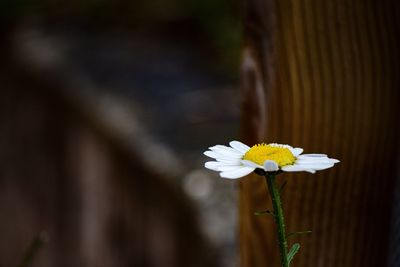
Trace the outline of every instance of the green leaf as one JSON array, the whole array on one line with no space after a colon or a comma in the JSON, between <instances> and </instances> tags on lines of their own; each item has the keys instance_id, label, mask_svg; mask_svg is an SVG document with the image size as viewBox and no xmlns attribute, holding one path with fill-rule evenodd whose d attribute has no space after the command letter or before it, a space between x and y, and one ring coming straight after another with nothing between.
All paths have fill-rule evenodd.
<instances>
[{"instance_id":1,"label":"green leaf","mask_svg":"<svg viewBox=\"0 0 400 267\"><path fill-rule=\"evenodd\" d=\"M310 234L313 232L311 231L303 231L299 232L293 232L289 233L286 237L288 238L294 235L297 235Z\"/></svg>"},{"instance_id":2,"label":"green leaf","mask_svg":"<svg viewBox=\"0 0 400 267\"><path fill-rule=\"evenodd\" d=\"M259 211L254 213L254 215L259 216L265 215L269 215L274 216L274 213L273 212L269 210L264 210L266 211Z\"/></svg>"},{"instance_id":3,"label":"green leaf","mask_svg":"<svg viewBox=\"0 0 400 267\"><path fill-rule=\"evenodd\" d=\"M300 248L300 244L298 243L297 243L293 244L293 245L288 253L288 256L287 254L289 265L290 263L296 254L299 250Z\"/></svg>"}]
</instances>

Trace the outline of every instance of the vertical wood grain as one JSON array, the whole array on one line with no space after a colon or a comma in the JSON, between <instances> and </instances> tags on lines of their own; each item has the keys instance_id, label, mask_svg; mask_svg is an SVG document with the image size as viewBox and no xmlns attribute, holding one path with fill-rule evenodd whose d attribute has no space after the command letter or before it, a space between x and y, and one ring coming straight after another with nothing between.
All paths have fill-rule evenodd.
<instances>
[{"instance_id":1,"label":"vertical wood grain","mask_svg":"<svg viewBox=\"0 0 400 267\"><path fill-rule=\"evenodd\" d=\"M283 197L288 231L313 230L312 235L293 238L292 242L300 240L302 247L293 264L297 267L302 266L385 266L388 245L390 213L396 169L396 160L398 147L399 79L399 4L391 0L378 1L346 0L327 1L309 0L245 0L245 42L242 69L243 84L242 89L243 100L242 133L245 142L250 145L257 142L273 142L286 143L305 148L306 152L323 152L342 161L337 167L314 174L284 174L281 178L289 181ZM279 260L274 227L271 218L254 216L253 212L272 206L267 200L266 189L263 179L253 176L241 180L240 212L241 266L279 266Z\"/></svg>"}]
</instances>

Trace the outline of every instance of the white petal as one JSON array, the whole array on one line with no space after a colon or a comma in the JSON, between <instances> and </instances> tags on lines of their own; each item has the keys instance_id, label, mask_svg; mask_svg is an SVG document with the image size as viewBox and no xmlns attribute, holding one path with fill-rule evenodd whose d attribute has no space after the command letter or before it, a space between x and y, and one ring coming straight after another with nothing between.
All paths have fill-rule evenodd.
<instances>
[{"instance_id":1,"label":"white petal","mask_svg":"<svg viewBox=\"0 0 400 267\"><path fill-rule=\"evenodd\" d=\"M219 162L223 163L227 165L240 165L241 160L240 159L224 158L217 158L216 160Z\"/></svg>"},{"instance_id":2,"label":"white petal","mask_svg":"<svg viewBox=\"0 0 400 267\"><path fill-rule=\"evenodd\" d=\"M340 161L340 160L332 158L329 158L329 160L333 163L339 163Z\"/></svg>"},{"instance_id":3,"label":"white petal","mask_svg":"<svg viewBox=\"0 0 400 267\"><path fill-rule=\"evenodd\" d=\"M298 166L306 169L321 170L327 169L332 167L335 165L332 163L323 163L325 164L318 163L310 164L312 163L308 164L294 164Z\"/></svg>"},{"instance_id":4,"label":"white petal","mask_svg":"<svg viewBox=\"0 0 400 267\"><path fill-rule=\"evenodd\" d=\"M216 159L218 161L226 162L225 161L239 162L241 157L239 158L235 156L229 155L224 155L220 153L213 151L207 150L209 151L205 151L203 154L209 157Z\"/></svg>"},{"instance_id":5,"label":"white petal","mask_svg":"<svg viewBox=\"0 0 400 267\"><path fill-rule=\"evenodd\" d=\"M241 153L231 148L228 149L218 148L215 149L211 148L213 150L211 151L221 155L222 156L233 158L241 158L244 156Z\"/></svg>"},{"instance_id":6,"label":"white petal","mask_svg":"<svg viewBox=\"0 0 400 267\"><path fill-rule=\"evenodd\" d=\"M296 147L298 148L292 148L291 151L294 156L297 157L303 152L303 149L301 148Z\"/></svg>"},{"instance_id":7,"label":"white petal","mask_svg":"<svg viewBox=\"0 0 400 267\"><path fill-rule=\"evenodd\" d=\"M216 152L224 151L228 151L236 155L238 155L242 156L245 154L243 153L242 153L230 147L225 146L221 145L217 145L215 146L209 148L209 149Z\"/></svg>"},{"instance_id":8,"label":"white petal","mask_svg":"<svg viewBox=\"0 0 400 267\"><path fill-rule=\"evenodd\" d=\"M298 159L296 160L296 164L312 164L316 163L321 164L326 164L335 163L333 162L327 158L322 158L320 159Z\"/></svg>"},{"instance_id":9,"label":"white petal","mask_svg":"<svg viewBox=\"0 0 400 267\"><path fill-rule=\"evenodd\" d=\"M209 161L211 162L215 162L219 165L217 166L240 166L242 165L241 162L236 160L237 161L229 161L225 162L215 161Z\"/></svg>"},{"instance_id":10,"label":"white petal","mask_svg":"<svg viewBox=\"0 0 400 267\"><path fill-rule=\"evenodd\" d=\"M221 163L216 161L208 161L210 162L205 162L204 167L211 170L217 171L218 169L219 166L220 168Z\"/></svg>"},{"instance_id":11,"label":"white petal","mask_svg":"<svg viewBox=\"0 0 400 267\"><path fill-rule=\"evenodd\" d=\"M334 164L332 163L315 163L297 164L297 161L296 164L292 165L288 165L281 168L283 171L290 172L294 172L305 171L313 173L318 170L322 170L330 168L334 166Z\"/></svg>"},{"instance_id":12,"label":"white petal","mask_svg":"<svg viewBox=\"0 0 400 267\"><path fill-rule=\"evenodd\" d=\"M255 168L244 166L237 169L238 170L222 172L221 171L220 176L224 178L234 179L242 177L247 175L255 170Z\"/></svg>"},{"instance_id":13,"label":"white petal","mask_svg":"<svg viewBox=\"0 0 400 267\"><path fill-rule=\"evenodd\" d=\"M256 168L260 168L263 169L263 166L257 164L257 163L247 160L243 160L241 161L243 165L250 167Z\"/></svg>"},{"instance_id":14,"label":"white petal","mask_svg":"<svg viewBox=\"0 0 400 267\"><path fill-rule=\"evenodd\" d=\"M211 158L215 158L214 159L222 157L221 156L221 155L213 151L208 150L203 153L203 154Z\"/></svg>"},{"instance_id":15,"label":"white petal","mask_svg":"<svg viewBox=\"0 0 400 267\"><path fill-rule=\"evenodd\" d=\"M339 160L331 158L326 157L328 156L323 156L319 157L315 156L300 155L297 159L296 163L311 163L309 162L316 163L336 163L340 162Z\"/></svg>"},{"instance_id":16,"label":"white petal","mask_svg":"<svg viewBox=\"0 0 400 267\"><path fill-rule=\"evenodd\" d=\"M225 163L230 164L239 164L241 160L242 159L236 158L228 157L220 154L213 151L205 151L203 154L216 160L216 161Z\"/></svg>"},{"instance_id":17,"label":"white petal","mask_svg":"<svg viewBox=\"0 0 400 267\"><path fill-rule=\"evenodd\" d=\"M230 148L228 146L220 145L214 145L216 146L211 146L207 149L213 150L215 149L219 149Z\"/></svg>"},{"instance_id":18,"label":"white petal","mask_svg":"<svg viewBox=\"0 0 400 267\"><path fill-rule=\"evenodd\" d=\"M296 165L289 165L281 167L282 170L286 172L295 172L306 171L310 172L313 171L312 168L305 168L304 166Z\"/></svg>"},{"instance_id":19,"label":"white petal","mask_svg":"<svg viewBox=\"0 0 400 267\"><path fill-rule=\"evenodd\" d=\"M270 146L284 148L288 148L290 150L294 149L293 148L292 146L285 144L271 143L267 144Z\"/></svg>"},{"instance_id":20,"label":"white petal","mask_svg":"<svg viewBox=\"0 0 400 267\"><path fill-rule=\"evenodd\" d=\"M334 166L333 162L332 164L328 164L316 166L312 167L312 169L317 170L324 170L330 168Z\"/></svg>"},{"instance_id":21,"label":"white petal","mask_svg":"<svg viewBox=\"0 0 400 267\"><path fill-rule=\"evenodd\" d=\"M279 166L278 165L275 161L271 160L266 160L263 165L264 170L268 172L277 171L279 170Z\"/></svg>"},{"instance_id":22,"label":"white petal","mask_svg":"<svg viewBox=\"0 0 400 267\"><path fill-rule=\"evenodd\" d=\"M295 165L308 166L317 165L315 166L322 165L331 165L335 164L330 161L310 161L298 160L293 164Z\"/></svg>"},{"instance_id":23,"label":"white petal","mask_svg":"<svg viewBox=\"0 0 400 267\"><path fill-rule=\"evenodd\" d=\"M217 169L218 171L223 172L234 171L239 169L243 166L237 165L230 165L232 166L226 165L222 165L224 166L219 166Z\"/></svg>"},{"instance_id":24,"label":"white petal","mask_svg":"<svg viewBox=\"0 0 400 267\"><path fill-rule=\"evenodd\" d=\"M240 152L244 154L245 153L250 149L250 147L238 141L232 141L229 143L231 147Z\"/></svg>"},{"instance_id":25,"label":"white petal","mask_svg":"<svg viewBox=\"0 0 400 267\"><path fill-rule=\"evenodd\" d=\"M231 162L227 163L215 161L208 161L210 162L205 162L204 166L209 169L216 171L223 171L219 168L228 167L241 167L241 166L240 162Z\"/></svg>"},{"instance_id":26,"label":"white petal","mask_svg":"<svg viewBox=\"0 0 400 267\"><path fill-rule=\"evenodd\" d=\"M309 154L304 154L300 156L309 157L327 157L327 155L325 154L320 154L313 153Z\"/></svg>"}]
</instances>

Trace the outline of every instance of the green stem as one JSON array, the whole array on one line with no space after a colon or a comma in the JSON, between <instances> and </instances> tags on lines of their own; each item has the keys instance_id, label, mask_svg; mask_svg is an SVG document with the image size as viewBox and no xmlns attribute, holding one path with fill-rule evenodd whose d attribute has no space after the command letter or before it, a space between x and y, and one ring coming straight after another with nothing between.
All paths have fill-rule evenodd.
<instances>
[{"instance_id":1,"label":"green stem","mask_svg":"<svg viewBox=\"0 0 400 267\"><path fill-rule=\"evenodd\" d=\"M285 232L284 216L280 197L280 193L275 183L275 174L267 173L265 175L272 202L273 207L274 211L274 217L277 228L278 236L279 247L281 260L281 267L289 267L288 252L288 245Z\"/></svg>"}]
</instances>

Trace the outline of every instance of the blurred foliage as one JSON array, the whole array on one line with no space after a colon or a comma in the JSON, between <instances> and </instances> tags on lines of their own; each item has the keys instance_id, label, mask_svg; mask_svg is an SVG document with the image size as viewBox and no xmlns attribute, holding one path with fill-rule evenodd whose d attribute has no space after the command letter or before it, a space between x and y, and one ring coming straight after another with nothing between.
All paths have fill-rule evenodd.
<instances>
[{"instance_id":1,"label":"blurred foliage","mask_svg":"<svg viewBox=\"0 0 400 267\"><path fill-rule=\"evenodd\" d=\"M33 2L33 0L0 0L0 20L5 20L10 19L15 17L16 16L21 15L26 12L24 11L32 10Z\"/></svg>"},{"instance_id":2,"label":"blurred foliage","mask_svg":"<svg viewBox=\"0 0 400 267\"><path fill-rule=\"evenodd\" d=\"M210 36L210 38L218 51L221 53L221 65L235 73L237 73L239 64L241 45L242 33L240 16L239 11L239 1L229 0L188 0L190 12L195 19L198 20L204 29Z\"/></svg>"},{"instance_id":3,"label":"blurred foliage","mask_svg":"<svg viewBox=\"0 0 400 267\"><path fill-rule=\"evenodd\" d=\"M213 50L211 61L211 65L235 77L237 76L241 44L241 33L239 9L239 1L235 0L153 0L149 1L107 0L72 0L68 1L54 0L0 0L0 18L19 20L25 16L32 16L46 18L54 20L82 20L100 27L114 27L145 28L158 29L171 24L175 27L185 27L196 26L192 35L197 35L204 39L200 44Z\"/></svg>"}]
</instances>

